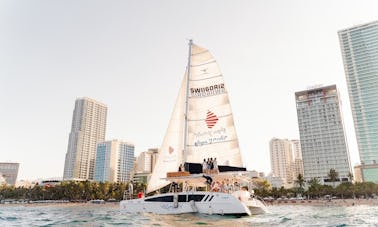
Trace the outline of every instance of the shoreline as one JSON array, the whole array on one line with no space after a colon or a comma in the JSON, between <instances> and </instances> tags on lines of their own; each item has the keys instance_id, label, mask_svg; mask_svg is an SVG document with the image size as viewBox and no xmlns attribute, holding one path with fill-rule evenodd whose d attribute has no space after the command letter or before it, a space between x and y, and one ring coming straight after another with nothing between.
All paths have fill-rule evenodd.
<instances>
[{"instance_id":1,"label":"shoreline","mask_svg":"<svg viewBox=\"0 0 378 227\"><path fill-rule=\"evenodd\" d=\"M363 205L378 206L378 199L343 199L321 200L317 200L284 200L276 201L278 200L270 201L264 201L267 207L272 206L294 206L298 205L307 206L354 206ZM33 202L29 203L25 202L3 203L0 203L0 207L3 206L14 206L18 205L27 206L80 206L95 207L99 206L114 207L119 207L120 202L107 202L99 204L88 201L89 202L81 202L59 201L49 201L47 200L43 202Z\"/></svg>"},{"instance_id":2,"label":"shoreline","mask_svg":"<svg viewBox=\"0 0 378 227\"><path fill-rule=\"evenodd\" d=\"M113 202L97 203L93 203L89 201L87 202L80 202L60 201L49 201L48 200L41 202L42 201L34 202L18 202L4 203L0 203L0 207L3 206L15 206L19 205L26 206L85 206L92 207L102 206L111 207L115 206L119 207L120 202Z\"/></svg>"},{"instance_id":3,"label":"shoreline","mask_svg":"<svg viewBox=\"0 0 378 227\"><path fill-rule=\"evenodd\" d=\"M275 201L277 200L271 201L264 201L267 206L286 205L296 205L315 206L346 206L365 205L369 205L378 206L378 199L342 199L322 200L317 200L313 199L315 200L295 200Z\"/></svg>"}]
</instances>

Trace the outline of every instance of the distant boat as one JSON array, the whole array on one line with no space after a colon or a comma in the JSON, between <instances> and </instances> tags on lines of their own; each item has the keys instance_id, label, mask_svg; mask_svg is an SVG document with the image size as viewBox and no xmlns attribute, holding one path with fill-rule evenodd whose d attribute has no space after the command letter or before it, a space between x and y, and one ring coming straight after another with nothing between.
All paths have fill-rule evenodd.
<instances>
[{"instance_id":1,"label":"distant boat","mask_svg":"<svg viewBox=\"0 0 378 227\"><path fill-rule=\"evenodd\" d=\"M105 201L103 200L97 199L95 200L90 200L90 203L95 204L105 204Z\"/></svg>"},{"instance_id":2,"label":"distant boat","mask_svg":"<svg viewBox=\"0 0 378 227\"><path fill-rule=\"evenodd\" d=\"M121 210L127 212L149 212L159 214L199 213L242 216L267 212L266 208L262 201L255 198L251 195L251 179L245 176L247 170L242 167L242 160L227 91L222 75L214 58L208 50L194 44L190 40L189 45L189 52L188 65L170 121L151 177L147 187L147 193L153 192L171 184L171 189L169 193L155 195L144 198L124 200L120 202ZM215 158L220 170L209 173L202 173L202 165L203 159ZM210 188L216 183L223 186L217 191ZM181 164L185 166L185 172L176 172ZM207 191L197 191L198 187L207 188ZM243 185L249 186L249 191L241 189ZM178 189L180 183L182 188Z\"/></svg>"}]
</instances>

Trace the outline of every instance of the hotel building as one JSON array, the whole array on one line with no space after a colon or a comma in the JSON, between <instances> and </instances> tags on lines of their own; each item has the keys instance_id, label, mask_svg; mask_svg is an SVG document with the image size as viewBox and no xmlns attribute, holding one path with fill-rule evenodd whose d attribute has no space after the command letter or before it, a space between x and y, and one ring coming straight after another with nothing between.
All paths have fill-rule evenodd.
<instances>
[{"instance_id":1,"label":"hotel building","mask_svg":"<svg viewBox=\"0 0 378 227\"><path fill-rule=\"evenodd\" d=\"M313 178L318 178L321 183L331 183L328 174L333 167L339 175L339 181L350 181L348 176L351 171L350 161L342 116L339 97L336 85L319 87L297 92L295 94L299 130L304 170L304 177L307 181Z\"/></svg>"},{"instance_id":2,"label":"hotel building","mask_svg":"<svg viewBox=\"0 0 378 227\"><path fill-rule=\"evenodd\" d=\"M95 100L86 97L77 99L75 103L75 107L73 113L71 131L69 135L69 139L65 162L63 178L65 180L70 180L74 179L83 180L93 180L94 168L96 156L96 151L97 143L105 140L106 121L107 113L107 106Z\"/></svg>"},{"instance_id":3,"label":"hotel building","mask_svg":"<svg viewBox=\"0 0 378 227\"><path fill-rule=\"evenodd\" d=\"M116 140L101 142L97 144L97 149L95 167L94 180L102 182L126 182L130 180L130 176L134 166L134 152L135 148L133 144Z\"/></svg>"},{"instance_id":4,"label":"hotel building","mask_svg":"<svg viewBox=\"0 0 378 227\"><path fill-rule=\"evenodd\" d=\"M345 29L338 32L340 43L350 101L360 157L361 167L361 176L363 181L368 181L378 183L378 92L378 21L360 25Z\"/></svg>"}]
</instances>

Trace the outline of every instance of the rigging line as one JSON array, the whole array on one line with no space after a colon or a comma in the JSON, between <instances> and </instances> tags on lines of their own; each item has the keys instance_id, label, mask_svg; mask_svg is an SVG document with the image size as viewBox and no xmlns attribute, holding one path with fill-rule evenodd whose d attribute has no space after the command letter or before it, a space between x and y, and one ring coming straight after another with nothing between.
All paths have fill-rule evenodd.
<instances>
[{"instance_id":1,"label":"rigging line","mask_svg":"<svg viewBox=\"0 0 378 227\"><path fill-rule=\"evenodd\" d=\"M197 79L192 79L189 81L199 81L211 79L219 77L222 77L222 74L219 74L217 75L205 78ZM209 73L204 73L200 75L197 76L205 75Z\"/></svg>"},{"instance_id":2,"label":"rigging line","mask_svg":"<svg viewBox=\"0 0 378 227\"><path fill-rule=\"evenodd\" d=\"M194 64L190 66L192 67L196 67L205 65L213 63L216 63L216 60L214 60L200 64L194 65Z\"/></svg>"},{"instance_id":3,"label":"rigging line","mask_svg":"<svg viewBox=\"0 0 378 227\"><path fill-rule=\"evenodd\" d=\"M233 115L231 112L230 114L219 116L218 115L216 116L220 119L221 118L230 117L228 116L233 116ZM199 121L203 121L207 119L205 118L201 119L193 119L195 120L191 119L188 119L188 121L194 121L192 122Z\"/></svg>"}]
</instances>

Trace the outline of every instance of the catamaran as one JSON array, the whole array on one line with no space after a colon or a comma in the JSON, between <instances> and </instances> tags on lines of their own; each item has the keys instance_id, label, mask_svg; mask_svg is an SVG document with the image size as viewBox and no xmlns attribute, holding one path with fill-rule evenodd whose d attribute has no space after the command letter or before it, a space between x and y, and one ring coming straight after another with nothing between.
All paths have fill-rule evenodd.
<instances>
[{"instance_id":1,"label":"catamaran","mask_svg":"<svg viewBox=\"0 0 378 227\"><path fill-rule=\"evenodd\" d=\"M208 50L197 45L189 40L189 54L187 68L171 118L162 145L159 150L158 158L147 186L147 193L153 192L171 184L169 192L136 199L125 199L120 202L121 210L127 212L149 212L159 214L201 213L208 214L233 215L240 216L265 213L266 208L263 202L254 197L251 192L251 181L243 165L232 113L227 91L223 77L213 56ZM210 158L216 158L216 170L211 172L205 171L202 163ZM184 165L184 171L177 172L179 165ZM207 189L201 191L196 188Z\"/></svg>"}]
</instances>

